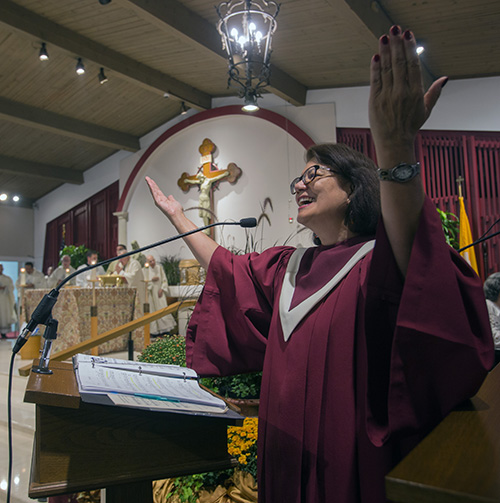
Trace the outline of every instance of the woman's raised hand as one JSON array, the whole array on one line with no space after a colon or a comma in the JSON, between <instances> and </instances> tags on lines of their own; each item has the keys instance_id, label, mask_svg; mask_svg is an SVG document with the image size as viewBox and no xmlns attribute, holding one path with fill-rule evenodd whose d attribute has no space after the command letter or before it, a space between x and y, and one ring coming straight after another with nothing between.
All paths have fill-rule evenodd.
<instances>
[{"instance_id":1,"label":"woman's raised hand","mask_svg":"<svg viewBox=\"0 0 500 503\"><path fill-rule=\"evenodd\" d=\"M183 209L181 204L171 195L167 196L163 193L154 180L147 176L145 178L156 206L174 223L175 218L183 214Z\"/></svg>"},{"instance_id":2,"label":"woman's raised hand","mask_svg":"<svg viewBox=\"0 0 500 503\"><path fill-rule=\"evenodd\" d=\"M423 83L419 58L416 52L416 42L413 33L408 30L402 33L398 26L392 26L389 35L383 35L379 40L379 54L374 55L371 62L369 112L370 126L377 150L395 147L413 147L415 135L428 118L448 78L444 77L437 79L425 94Z\"/></svg>"}]
</instances>

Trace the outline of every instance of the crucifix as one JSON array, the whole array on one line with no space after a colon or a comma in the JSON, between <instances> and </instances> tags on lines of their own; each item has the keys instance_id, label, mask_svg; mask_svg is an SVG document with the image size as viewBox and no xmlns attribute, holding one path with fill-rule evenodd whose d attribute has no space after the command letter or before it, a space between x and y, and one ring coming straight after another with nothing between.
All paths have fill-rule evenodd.
<instances>
[{"instance_id":1,"label":"crucifix","mask_svg":"<svg viewBox=\"0 0 500 503\"><path fill-rule=\"evenodd\" d=\"M234 185L243 172L235 163L229 163L227 169L218 169L217 165L213 162L213 154L217 147L210 139L205 138L198 149L201 155L201 166L195 175L190 175L184 171L176 184L185 192L188 192L192 185L198 185L200 190L199 203L199 216L203 219L204 225L208 225L213 222L214 210L214 200L213 196L214 190L220 181L225 180Z\"/></svg>"}]
</instances>

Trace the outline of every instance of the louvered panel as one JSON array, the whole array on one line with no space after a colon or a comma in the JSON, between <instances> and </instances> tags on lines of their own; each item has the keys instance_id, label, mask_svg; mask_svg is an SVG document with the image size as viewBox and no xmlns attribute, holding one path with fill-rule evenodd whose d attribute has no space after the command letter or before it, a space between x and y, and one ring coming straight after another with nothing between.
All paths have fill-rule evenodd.
<instances>
[{"instance_id":1,"label":"louvered panel","mask_svg":"<svg viewBox=\"0 0 500 503\"><path fill-rule=\"evenodd\" d=\"M480 194L483 204L483 210L479 218L481 235L492 227L490 232L494 232L500 230L500 200L499 196L500 160L500 140L493 140L477 136L474 143L475 152L470 153L475 156L475 161L480 189ZM485 266L487 275L500 270L500 249L498 236L485 242L482 247L487 259Z\"/></svg>"}]
</instances>

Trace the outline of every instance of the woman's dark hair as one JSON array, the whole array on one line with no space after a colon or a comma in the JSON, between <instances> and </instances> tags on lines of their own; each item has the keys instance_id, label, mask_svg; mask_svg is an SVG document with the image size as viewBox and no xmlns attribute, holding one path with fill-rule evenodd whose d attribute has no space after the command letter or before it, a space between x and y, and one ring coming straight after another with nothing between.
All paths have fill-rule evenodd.
<instances>
[{"instance_id":1,"label":"woman's dark hair","mask_svg":"<svg viewBox=\"0 0 500 503\"><path fill-rule=\"evenodd\" d=\"M493 302L497 302L500 294L500 273L492 273L486 280L483 286L484 291L486 299L487 299Z\"/></svg>"},{"instance_id":2,"label":"woman's dark hair","mask_svg":"<svg viewBox=\"0 0 500 503\"><path fill-rule=\"evenodd\" d=\"M373 161L363 154L343 144L336 144L326 143L311 146L306 153L306 162L313 160L321 164L332 168L350 185L351 191L349 196L350 202L347 209L344 223L354 233L362 235L374 235L380 215L380 197L379 182L376 171L377 167Z\"/></svg>"}]
</instances>

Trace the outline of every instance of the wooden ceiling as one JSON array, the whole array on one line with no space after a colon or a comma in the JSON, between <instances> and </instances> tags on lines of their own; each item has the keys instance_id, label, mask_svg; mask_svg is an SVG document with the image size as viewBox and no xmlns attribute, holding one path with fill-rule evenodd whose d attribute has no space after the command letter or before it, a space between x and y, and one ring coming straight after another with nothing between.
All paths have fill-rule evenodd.
<instances>
[{"instance_id":1,"label":"wooden ceiling","mask_svg":"<svg viewBox=\"0 0 500 503\"><path fill-rule=\"evenodd\" d=\"M0 0L0 192L21 195L21 205L29 206L37 199L64 183L83 183L83 172L118 150L138 151L140 137L179 114L182 102L199 110L210 108L212 97L236 95L236 89L227 89L227 63L216 28L217 16L212 0L113 0L105 6L97 0ZM298 106L304 105L307 89L356 86L368 84L368 64L377 47L377 38L395 23L412 30L424 42L427 49L422 58L428 77L446 75L453 79L500 75L500 0L282 0L277 29L273 41L271 92ZM50 59L43 63L37 58L42 42L46 43ZM75 75L77 57L82 58L87 72L82 76ZM100 86L98 76L101 66L109 81Z\"/></svg>"}]
</instances>

